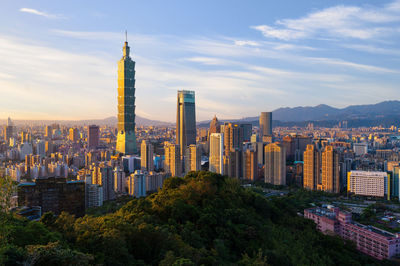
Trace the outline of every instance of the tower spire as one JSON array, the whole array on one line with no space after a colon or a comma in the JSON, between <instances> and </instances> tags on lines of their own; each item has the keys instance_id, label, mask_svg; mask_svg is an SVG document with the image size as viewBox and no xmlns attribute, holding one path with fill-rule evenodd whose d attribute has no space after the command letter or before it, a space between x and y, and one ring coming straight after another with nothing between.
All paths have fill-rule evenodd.
<instances>
[{"instance_id":1,"label":"tower spire","mask_svg":"<svg viewBox=\"0 0 400 266\"><path fill-rule=\"evenodd\" d=\"M126 40L125 42L127 43L128 42L127 39L127 30L125 30L125 34Z\"/></svg>"}]
</instances>

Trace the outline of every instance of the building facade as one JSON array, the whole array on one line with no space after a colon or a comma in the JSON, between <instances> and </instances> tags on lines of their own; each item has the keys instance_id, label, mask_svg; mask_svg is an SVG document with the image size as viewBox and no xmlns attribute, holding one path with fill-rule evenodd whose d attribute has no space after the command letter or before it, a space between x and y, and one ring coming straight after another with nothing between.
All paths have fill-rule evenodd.
<instances>
[{"instance_id":1,"label":"building facade","mask_svg":"<svg viewBox=\"0 0 400 266\"><path fill-rule=\"evenodd\" d=\"M131 155L137 153L135 129L135 63L130 56L130 48L127 41L126 41L123 48L123 56L118 63L118 130L116 148L117 152L127 155Z\"/></svg>"},{"instance_id":2,"label":"building facade","mask_svg":"<svg viewBox=\"0 0 400 266\"><path fill-rule=\"evenodd\" d=\"M141 144L141 169L147 171L153 171L154 169L154 159L153 161L154 148L152 144L147 140L143 140Z\"/></svg>"},{"instance_id":3,"label":"building facade","mask_svg":"<svg viewBox=\"0 0 400 266\"><path fill-rule=\"evenodd\" d=\"M182 90L177 92L177 107L176 130L176 144L178 144L180 148L180 156L184 156L185 151L186 147L192 144L196 144L196 124L195 101L195 91L190 91Z\"/></svg>"},{"instance_id":4,"label":"building facade","mask_svg":"<svg viewBox=\"0 0 400 266\"><path fill-rule=\"evenodd\" d=\"M224 162L223 158L224 150L224 134L220 133L212 133L210 136L210 148L209 167L209 171L221 174L224 174Z\"/></svg>"},{"instance_id":5,"label":"building facade","mask_svg":"<svg viewBox=\"0 0 400 266\"><path fill-rule=\"evenodd\" d=\"M260 118L259 119L260 131L260 135L263 136L272 136L272 112L261 112Z\"/></svg>"},{"instance_id":6,"label":"building facade","mask_svg":"<svg viewBox=\"0 0 400 266\"><path fill-rule=\"evenodd\" d=\"M337 235L347 240L349 240L355 243L358 250L368 255L380 260L389 259L400 254L400 235L391 233L375 227L358 223L353 221L351 213L339 210L339 208L331 206L333 207L323 208L317 207L304 210L304 217L313 220L316 224L318 230L325 234Z\"/></svg>"},{"instance_id":7,"label":"building facade","mask_svg":"<svg viewBox=\"0 0 400 266\"><path fill-rule=\"evenodd\" d=\"M286 155L285 148L282 144L276 143L272 143L265 146L265 170L264 179L265 183L268 183L276 185L286 185Z\"/></svg>"}]
</instances>

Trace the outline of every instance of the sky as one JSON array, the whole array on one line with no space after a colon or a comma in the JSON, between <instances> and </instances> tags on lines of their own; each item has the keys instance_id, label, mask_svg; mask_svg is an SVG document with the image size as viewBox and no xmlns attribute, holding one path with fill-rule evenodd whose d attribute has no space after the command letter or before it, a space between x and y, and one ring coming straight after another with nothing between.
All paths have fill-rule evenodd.
<instances>
[{"instance_id":1,"label":"sky","mask_svg":"<svg viewBox=\"0 0 400 266\"><path fill-rule=\"evenodd\" d=\"M351 0L291 0L269 1L210 0L194 1L175 0L119 1L82 1L0 0L0 119L57 119L63 120L100 119L117 115L117 63L121 56L126 29L132 58L136 63L136 114L145 118L171 122L175 119L177 90L194 90L196 94L196 115L198 121L211 119L215 115L222 119L256 116L263 111L271 111L281 107L312 106L324 103L338 108L356 104L371 104L386 100L398 100L400 88L400 0L355 1Z\"/></svg>"}]
</instances>

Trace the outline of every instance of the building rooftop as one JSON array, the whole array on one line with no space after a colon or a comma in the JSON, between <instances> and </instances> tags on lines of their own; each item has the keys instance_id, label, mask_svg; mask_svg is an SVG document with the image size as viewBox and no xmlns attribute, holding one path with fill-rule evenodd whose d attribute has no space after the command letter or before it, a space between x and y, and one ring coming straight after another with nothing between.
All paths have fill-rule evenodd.
<instances>
[{"instance_id":1,"label":"building rooftop","mask_svg":"<svg viewBox=\"0 0 400 266\"><path fill-rule=\"evenodd\" d=\"M332 211L328 209L324 208L316 207L318 208L314 208L308 209L306 210L308 211L322 217L326 217L330 219L335 220L336 214Z\"/></svg>"},{"instance_id":2,"label":"building rooftop","mask_svg":"<svg viewBox=\"0 0 400 266\"><path fill-rule=\"evenodd\" d=\"M377 234L381 235L385 237L395 238L399 236L398 235L378 228L370 225L365 225L355 222L353 222L351 223L359 227L367 230Z\"/></svg>"}]
</instances>

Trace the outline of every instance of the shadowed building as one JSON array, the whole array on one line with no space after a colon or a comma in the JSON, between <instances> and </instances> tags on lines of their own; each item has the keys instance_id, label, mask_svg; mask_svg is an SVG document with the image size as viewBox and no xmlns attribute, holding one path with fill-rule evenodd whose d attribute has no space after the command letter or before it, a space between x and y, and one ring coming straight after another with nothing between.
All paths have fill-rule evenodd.
<instances>
[{"instance_id":1,"label":"shadowed building","mask_svg":"<svg viewBox=\"0 0 400 266\"><path fill-rule=\"evenodd\" d=\"M272 112L261 112L260 119L259 117L260 131L260 136L272 136Z\"/></svg>"},{"instance_id":2,"label":"shadowed building","mask_svg":"<svg viewBox=\"0 0 400 266\"><path fill-rule=\"evenodd\" d=\"M129 155L135 154L137 152L135 130L135 62L129 57L130 49L126 40L123 50L123 56L118 63L118 130L116 148L117 152Z\"/></svg>"},{"instance_id":3,"label":"shadowed building","mask_svg":"<svg viewBox=\"0 0 400 266\"><path fill-rule=\"evenodd\" d=\"M99 126L94 125L90 125L88 128L88 145L89 149L91 149L96 148L99 144L99 134L100 136L99 130Z\"/></svg>"}]
</instances>

